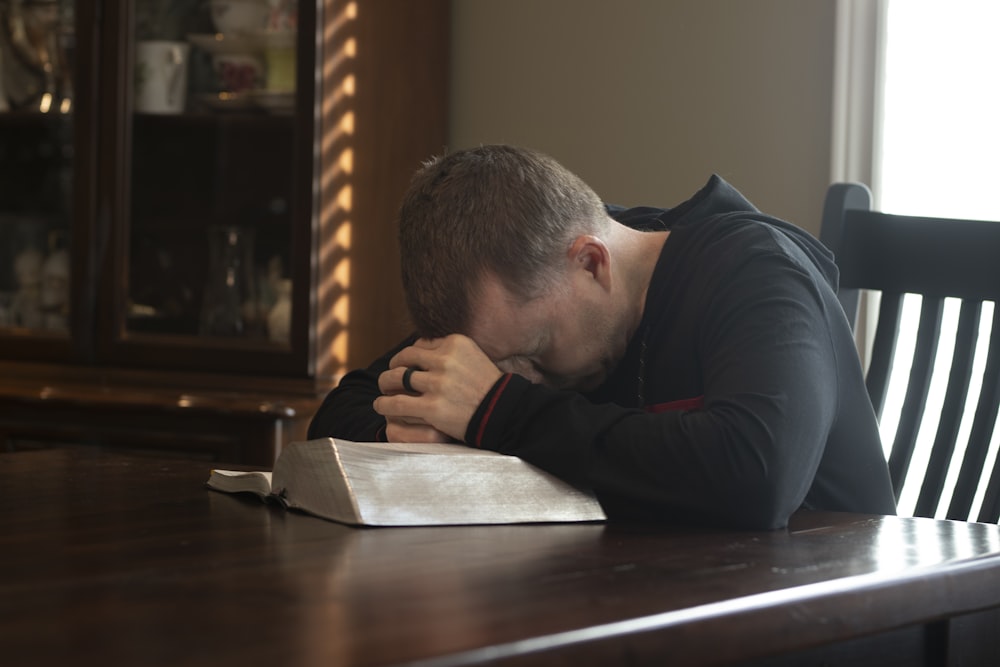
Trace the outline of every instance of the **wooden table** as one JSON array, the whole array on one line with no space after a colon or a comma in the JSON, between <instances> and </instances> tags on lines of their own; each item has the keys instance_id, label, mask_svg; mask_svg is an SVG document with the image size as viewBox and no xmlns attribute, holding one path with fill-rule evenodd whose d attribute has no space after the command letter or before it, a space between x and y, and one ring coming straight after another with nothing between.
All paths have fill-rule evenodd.
<instances>
[{"instance_id":1,"label":"wooden table","mask_svg":"<svg viewBox=\"0 0 1000 667\"><path fill-rule=\"evenodd\" d=\"M918 519L801 512L787 531L732 532L647 526L563 525L378 529L354 529L205 489L207 465L56 450L0 454L0 660L6 665L455 665L481 662L565 664L1000 664L1000 530L997 526Z\"/></svg>"}]
</instances>

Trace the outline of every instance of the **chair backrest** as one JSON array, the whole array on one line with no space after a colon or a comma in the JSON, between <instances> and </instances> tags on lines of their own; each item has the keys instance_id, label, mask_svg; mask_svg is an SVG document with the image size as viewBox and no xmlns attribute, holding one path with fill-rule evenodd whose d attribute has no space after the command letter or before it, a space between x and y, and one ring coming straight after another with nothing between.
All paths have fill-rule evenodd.
<instances>
[{"instance_id":1,"label":"chair backrest","mask_svg":"<svg viewBox=\"0 0 1000 667\"><path fill-rule=\"evenodd\" d=\"M841 275L838 295L852 326L856 325L860 290L880 291L878 318L865 383L881 421L893 363L911 363L898 425L888 456L890 472L897 501L906 488L919 489L913 515L934 516L939 506L947 507L945 518L996 523L1000 518L1000 466L994 434L1000 400L1000 223L893 215L871 211L871 194L863 184L841 183L830 186L824 206L820 240L834 252ZM911 467L933 380L945 391L925 470ZM946 301L950 296L959 302L954 344L945 380L938 379L946 359L937 359ZM904 295L920 295L913 358L897 359L897 339L912 325L902 319ZM971 516L977 492L983 498L977 516ZM956 480L949 498L943 499L951 480ZM980 336L989 327L989 339Z\"/></svg>"}]
</instances>

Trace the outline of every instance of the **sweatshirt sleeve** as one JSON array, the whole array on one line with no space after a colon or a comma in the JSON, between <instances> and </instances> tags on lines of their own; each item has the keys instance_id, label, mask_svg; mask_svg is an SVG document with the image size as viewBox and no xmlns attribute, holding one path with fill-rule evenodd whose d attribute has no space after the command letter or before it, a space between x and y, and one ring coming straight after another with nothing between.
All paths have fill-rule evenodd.
<instances>
[{"instance_id":1,"label":"sweatshirt sleeve","mask_svg":"<svg viewBox=\"0 0 1000 667\"><path fill-rule=\"evenodd\" d=\"M354 370L345 375L338 384L326 397L311 422L308 431L308 438L334 437L364 442L385 441L386 419L374 411L372 403L381 393L378 387L378 376L387 369L389 361L398 351L414 342L417 337L411 336L377 359L366 368Z\"/></svg>"},{"instance_id":2,"label":"sweatshirt sleeve","mask_svg":"<svg viewBox=\"0 0 1000 667\"><path fill-rule=\"evenodd\" d=\"M646 378L646 384L669 381L670 355L697 354L703 390L701 406L655 413L611 404L593 404L577 392L552 390L515 376L497 384L487 399L491 409L478 411L466 434L468 443L518 456L575 484L595 490L610 517L772 529L782 527L803 501L815 475L837 410L837 364L829 329L828 304L815 277L799 263L779 253L749 254L740 264L718 267L728 275L714 283L711 293L699 294L699 320L671 325L691 328L692 350L670 350L655 327L648 342L653 368L663 376Z\"/></svg>"}]
</instances>

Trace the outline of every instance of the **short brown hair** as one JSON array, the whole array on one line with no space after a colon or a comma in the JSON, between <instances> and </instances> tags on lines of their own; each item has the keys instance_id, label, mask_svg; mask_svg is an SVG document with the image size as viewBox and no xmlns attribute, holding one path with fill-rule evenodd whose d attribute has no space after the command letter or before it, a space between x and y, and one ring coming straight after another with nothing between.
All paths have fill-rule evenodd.
<instances>
[{"instance_id":1,"label":"short brown hair","mask_svg":"<svg viewBox=\"0 0 1000 667\"><path fill-rule=\"evenodd\" d=\"M542 290L560 258L577 235L599 231L608 218L600 198L587 184L552 158L532 150L504 145L488 145L440 156L426 163L415 175L401 205L398 222L403 286L411 316L420 336L435 337L467 331L471 314L472 291L486 274L494 274L517 298L530 299Z\"/></svg>"}]
</instances>

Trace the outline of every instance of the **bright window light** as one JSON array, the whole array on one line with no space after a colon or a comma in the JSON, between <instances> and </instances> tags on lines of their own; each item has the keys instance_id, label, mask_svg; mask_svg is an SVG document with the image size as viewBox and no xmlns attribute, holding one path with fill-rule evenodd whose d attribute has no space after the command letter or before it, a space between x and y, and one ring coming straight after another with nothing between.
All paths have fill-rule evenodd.
<instances>
[{"instance_id":1,"label":"bright window light","mask_svg":"<svg viewBox=\"0 0 1000 667\"><path fill-rule=\"evenodd\" d=\"M947 217L1000 220L1000 198L996 195L1000 174L1000 40L996 37L1000 22L1000 2L993 0L889 0L886 27L883 112L877 181L880 208L886 212Z\"/></svg>"}]
</instances>

